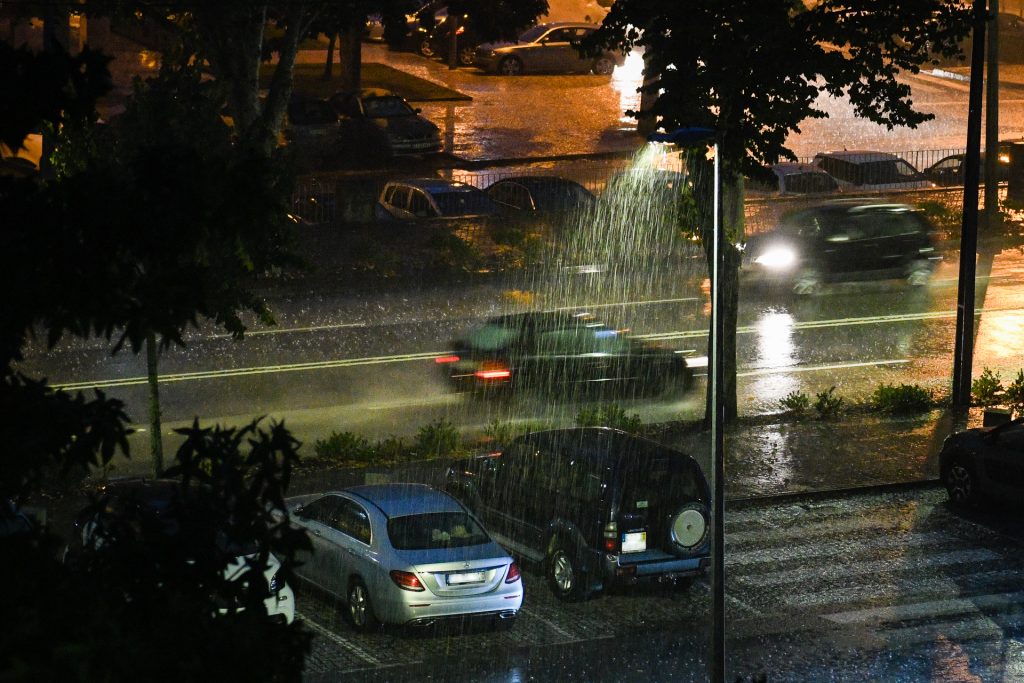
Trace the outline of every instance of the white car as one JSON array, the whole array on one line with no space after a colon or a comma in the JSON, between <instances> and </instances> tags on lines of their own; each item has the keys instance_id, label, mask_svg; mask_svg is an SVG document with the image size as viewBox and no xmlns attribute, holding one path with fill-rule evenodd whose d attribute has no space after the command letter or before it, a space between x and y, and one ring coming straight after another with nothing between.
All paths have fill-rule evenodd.
<instances>
[{"instance_id":1,"label":"white car","mask_svg":"<svg viewBox=\"0 0 1024 683\"><path fill-rule=\"evenodd\" d=\"M379 220L410 220L436 218L460 218L499 214L499 206L482 190L465 183L434 178L422 178L387 182L380 194L375 209L375 217Z\"/></svg>"},{"instance_id":2,"label":"white car","mask_svg":"<svg viewBox=\"0 0 1024 683\"><path fill-rule=\"evenodd\" d=\"M315 551L296 568L297 575L346 604L346 616L356 630L367 630L380 624L427 625L451 617L483 618L510 627L522 606L524 593L519 569L508 552L496 543L468 509L446 493L421 484L376 484L293 498L286 501L293 522L309 533Z\"/></svg>"},{"instance_id":3,"label":"white car","mask_svg":"<svg viewBox=\"0 0 1024 683\"><path fill-rule=\"evenodd\" d=\"M815 156L814 164L832 176L837 182L841 190L880 191L922 189L935 187L935 183L930 181L910 163L895 154L873 151L845 150L819 153Z\"/></svg>"}]
</instances>

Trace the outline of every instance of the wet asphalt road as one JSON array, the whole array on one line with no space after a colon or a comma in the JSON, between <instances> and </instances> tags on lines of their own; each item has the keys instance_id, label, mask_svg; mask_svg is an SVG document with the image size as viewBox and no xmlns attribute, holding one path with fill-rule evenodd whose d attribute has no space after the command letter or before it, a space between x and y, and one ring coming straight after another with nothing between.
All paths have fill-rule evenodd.
<instances>
[{"instance_id":1,"label":"wet asphalt road","mask_svg":"<svg viewBox=\"0 0 1024 683\"><path fill-rule=\"evenodd\" d=\"M935 683L1020 680L1024 673L1024 557L1020 516L999 511L955 511L948 506L943 490L926 488L796 500L770 500L726 510L726 589L727 679L766 672L770 681L931 681ZM340 607L304 588L297 595L298 612L316 635L304 680L443 681L705 681L710 597L708 582L701 580L688 591L656 586L621 591L576 604L558 604L536 572L525 572L526 602L517 624L508 632L456 626L423 631L390 630L355 635L339 617Z\"/></svg>"}]
</instances>

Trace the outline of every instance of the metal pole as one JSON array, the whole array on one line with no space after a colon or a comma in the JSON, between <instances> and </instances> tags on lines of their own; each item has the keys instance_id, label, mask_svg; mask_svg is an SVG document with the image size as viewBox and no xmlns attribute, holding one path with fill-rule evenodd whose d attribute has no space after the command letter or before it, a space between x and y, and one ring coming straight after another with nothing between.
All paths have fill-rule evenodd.
<instances>
[{"instance_id":1,"label":"metal pole","mask_svg":"<svg viewBox=\"0 0 1024 683\"><path fill-rule=\"evenodd\" d=\"M999 156L999 104L998 100L999 80L999 32L998 28L999 0L989 0L989 9L990 23L987 42L985 123L985 152L984 176L985 232L992 236L999 221L999 206L998 189L1000 161Z\"/></svg>"},{"instance_id":2,"label":"metal pole","mask_svg":"<svg viewBox=\"0 0 1024 683\"><path fill-rule=\"evenodd\" d=\"M712 534L712 651L709 666L709 680L715 683L722 683L725 679L724 534L724 402L722 392L724 385L723 345L724 341L724 289L721 285L722 263L725 245L722 220L721 171L720 149L716 141L714 148L714 213L713 224L714 236L712 286L712 345L710 363L711 394L712 408L711 414Z\"/></svg>"},{"instance_id":3,"label":"metal pole","mask_svg":"<svg viewBox=\"0 0 1024 683\"><path fill-rule=\"evenodd\" d=\"M963 210L959 270L956 332L955 341L952 396L953 410L957 418L965 416L970 405L975 307L975 290L978 210L983 76L982 72L985 46L986 0L973 0L974 22L970 80L966 164L964 183Z\"/></svg>"}]
</instances>

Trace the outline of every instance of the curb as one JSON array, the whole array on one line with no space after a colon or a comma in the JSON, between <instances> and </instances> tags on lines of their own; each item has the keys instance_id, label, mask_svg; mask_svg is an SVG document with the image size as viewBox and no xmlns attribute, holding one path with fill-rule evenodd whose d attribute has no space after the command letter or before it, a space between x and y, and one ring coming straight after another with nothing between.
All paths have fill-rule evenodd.
<instances>
[{"instance_id":1,"label":"curb","mask_svg":"<svg viewBox=\"0 0 1024 683\"><path fill-rule=\"evenodd\" d=\"M774 494L731 499L727 497L724 502L727 509L738 510L748 509L769 503L778 503L795 504L803 502L811 502L831 498L840 498L881 493L890 493L909 492L942 487L941 480L937 479L924 479L903 482L867 485L801 492Z\"/></svg>"}]
</instances>

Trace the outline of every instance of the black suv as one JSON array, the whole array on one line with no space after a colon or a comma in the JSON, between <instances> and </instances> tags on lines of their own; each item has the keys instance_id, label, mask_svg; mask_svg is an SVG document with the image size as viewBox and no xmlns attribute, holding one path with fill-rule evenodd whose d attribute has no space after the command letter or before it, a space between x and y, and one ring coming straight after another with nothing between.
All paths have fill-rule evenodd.
<instances>
[{"instance_id":1,"label":"black suv","mask_svg":"<svg viewBox=\"0 0 1024 683\"><path fill-rule=\"evenodd\" d=\"M554 594L562 600L579 600L611 584L627 584L650 579L671 579L685 585L704 572L709 560L709 487L699 465L690 456L642 438L608 428L577 428L531 433L517 439L502 451L458 462L448 470L446 489L473 509L500 543L517 555L541 565Z\"/></svg>"},{"instance_id":2,"label":"black suv","mask_svg":"<svg viewBox=\"0 0 1024 683\"><path fill-rule=\"evenodd\" d=\"M785 284L798 294L813 294L819 292L824 282L901 278L914 287L926 285L940 258L932 235L934 228L922 213L907 205L834 202L798 211L784 216L778 227L767 233L753 236L745 243L741 273L743 281L767 284Z\"/></svg>"}]
</instances>

